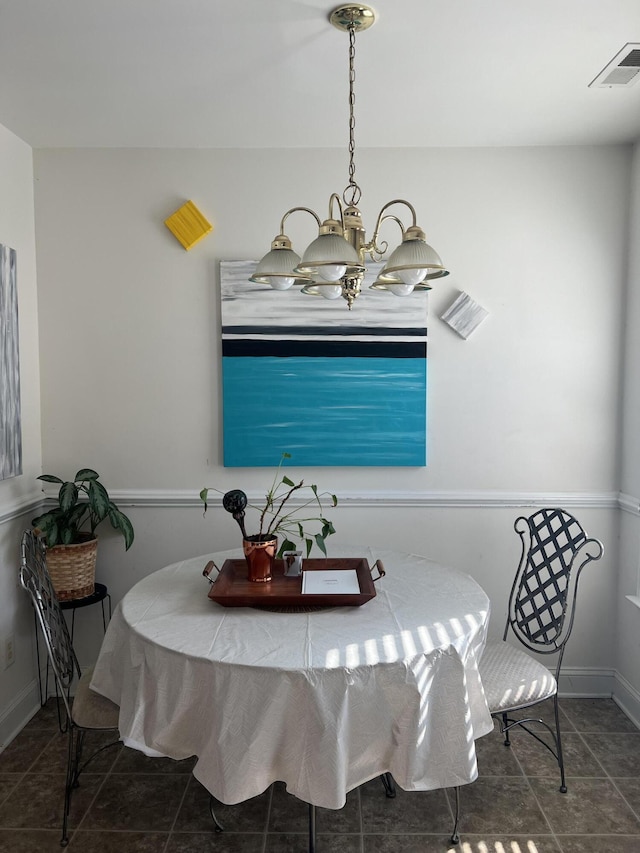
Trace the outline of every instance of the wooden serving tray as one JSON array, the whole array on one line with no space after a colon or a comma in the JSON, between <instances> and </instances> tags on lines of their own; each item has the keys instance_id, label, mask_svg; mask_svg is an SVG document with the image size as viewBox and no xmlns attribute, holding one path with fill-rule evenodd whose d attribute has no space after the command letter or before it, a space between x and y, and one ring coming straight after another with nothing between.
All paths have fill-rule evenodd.
<instances>
[{"instance_id":1,"label":"wooden serving tray","mask_svg":"<svg viewBox=\"0 0 640 853\"><path fill-rule=\"evenodd\" d=\"M249 582L247 574L247 565L244 559L227 559L217 575L215 570L210 572L210 579L215 579L208 594L210 599L226 607L256 607L266 609L282 609L289 612L340 606L360 606L376 596L376 590L367 558L328 558L312 559L306 558L303 563L303 572L318 570L356 570L361 592L354 594L301 594L302 577L285 577L283 560L276 559L271 582ZM375 564L380 578L385 572L379 561ZM206 566L204 574L209 576Z\"/></svg>"}]
</instances>

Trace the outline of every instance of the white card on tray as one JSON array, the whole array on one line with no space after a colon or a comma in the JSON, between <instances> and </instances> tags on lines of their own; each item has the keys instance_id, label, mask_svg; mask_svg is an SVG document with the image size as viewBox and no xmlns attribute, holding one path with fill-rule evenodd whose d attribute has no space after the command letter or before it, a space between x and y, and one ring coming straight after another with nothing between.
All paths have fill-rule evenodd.
<instances>
[{"instance_id":1,"label":"white card on tray","mask_svg":"<svg viewBox=\"0 0 640 853\"><path fill-rule=\"evenodd\" d=\"M360 594L360 588L356 570L309 570L303 572L302 594Z\"/></svg>"}]
</instances>

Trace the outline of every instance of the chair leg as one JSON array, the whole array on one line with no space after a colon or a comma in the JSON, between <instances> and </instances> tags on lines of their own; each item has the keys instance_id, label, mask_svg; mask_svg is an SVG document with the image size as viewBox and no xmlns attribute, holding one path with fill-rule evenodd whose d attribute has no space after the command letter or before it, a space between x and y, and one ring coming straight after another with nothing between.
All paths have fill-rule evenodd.
<instances>
[{"instance_id":1,"label":"chair leg","mask_svg":"<svg viewBox=\"0 0 640 853\"><path fill-rule=\"evenodd\" d=\"M76 729L68 720L68 753L67 768L65 784L65 795L63 811L62 837L60 842L61 846L65 847L69 844L68 831L68 821L70 812L72 789L78 786L78 771L81 756L84 737L84 731Z\"/></svg>"},{"instance_id":2,"label":"chair leg","mask_svg":"<svg viewBox=\"0 0 640 853\"><path fill-rule=\"evenodd\" d=\"M388 798L395 798L396 792L395 782L392 776L388 771L380 776L383 786L385 790L385 793Z\"/></svg>"},{"instance_id":3,"label":"chair leg","mask_svg":"<svg viewBox=\"0 0 640 853\"><path fill-rule=\"evenodd\" d=\"M85 736L86 732L82 729L76 729L76 746L74 760L72 787L73 789L79 787L79 781L82 765L82 757L83 753Z\"/></svg>"},{"instance_id":4,"label":"chair leg","mask_svg":"<svg viewBox=\"0 0 640 853\"><path fill-rule=\"evenodd\" d=\"M557 757L561 778L561 785L559 789L561 793L567 793L567 788L565 778L564 762L563 757L561 739L561 735L559 715L558 697L556 692L554 699L554 708L556 732L556 743Z\"/></svg>"},{"instance_id":5,"label":"chair leg","mask_svg":"<svg viewBox=\"0 0 640 853\"><path fill-rule=\"evenodd\" d=\"M505 737L504 744L510 747L509 732L510 728L518 725L545 747L555 758L559 766L561 781L559 790L562 794L567 792L561 734L559 708L557 692L553 698L554 705L555 731L551 725L541 718L513 719L509 720L506 712L501 715L502 720L501 731ZM541 724L551 736L552 745L527 725L531 723Z\"/></svg>"},{"instance_id":6,"label":"chair leg","mask_svg":"<svg viewBox=\"0 0 640 853\"><path fill-rule=\"evenodd\" d=\"M308 853L315 853L316 849L316 809L315 805L309 804L309 836Z\"/></svg>"},{"instance_id":7,"label":"chair leg","mask_svg":"<svg viewBox=\"0 0 640 853\"><path fill-rule=\"evenodd\" d=\"M213 796L210 796L209 803L209 809L211 817L214 823L216 832L220 832L224 831L224 827L220 823L215 814L214 807L213 809L214 800Z\"/></svg>"},{"instance_id":8,"label":"chair leg","mask_svg":"<svg viewBox=\"0 0 640 853\"><path fill-rule=\"evenodd\" d=\"M451 837L451 843L457 845L460 841L458 830L459 823L460 809L460 789L457 785L454 790L455 790L455 808L454 825Z\"/></svg>"},{"instance_id":9,"label":"chair leg","mask_svg":"<svg viewBox=\"0 0 640 853\"><path fill-rule=\"evenodd\" d=\"M502 713L503 730L505 735L504 746L510 746L509 730L508 725L508 718L507 713Z\"/></svg>"}]
</instances>

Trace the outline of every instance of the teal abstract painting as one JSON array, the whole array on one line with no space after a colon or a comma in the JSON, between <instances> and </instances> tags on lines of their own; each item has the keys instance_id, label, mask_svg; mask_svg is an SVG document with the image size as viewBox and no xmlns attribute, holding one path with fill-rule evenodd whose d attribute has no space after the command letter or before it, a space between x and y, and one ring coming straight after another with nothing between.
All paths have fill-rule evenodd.
<instances>
[{"instance_id":1,"label":"teal abstract painting","mask_svg":"<svg viewBox=\"0 0 640 853\"><path fill-rule=\"evenodd\" d=\"M368 269L365 290L349 313L344 300L324 301L292 291L275 291L248 281L256 262L230 261L221 263L221 291L224 466L231 467L271 467L278 464L283 452L291 453L297 466L426 466L427 398L427 307L424 293L403 298L367 289L381 265Z\"/></svg>"}]
</instances>

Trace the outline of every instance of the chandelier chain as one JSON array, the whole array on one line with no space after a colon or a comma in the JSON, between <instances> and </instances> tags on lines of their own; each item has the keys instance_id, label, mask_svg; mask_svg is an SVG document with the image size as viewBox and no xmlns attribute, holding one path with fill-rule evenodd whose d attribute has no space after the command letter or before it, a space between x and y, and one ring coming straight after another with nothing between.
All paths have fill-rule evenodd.
<instances>
[{"instance_id":1,"label":"chandelier chain","mask_svg":"<svg viewBox=\"0 0 640 853\"><path fill-rule=\"evenodd\" d=\"M358 205L362 193L355 179L355 92L354 88L355 80L355 25L353 22L349 27L349 183L343 194L343 199L345 204L353 206Z\"/></svg>"}]
</instances>

